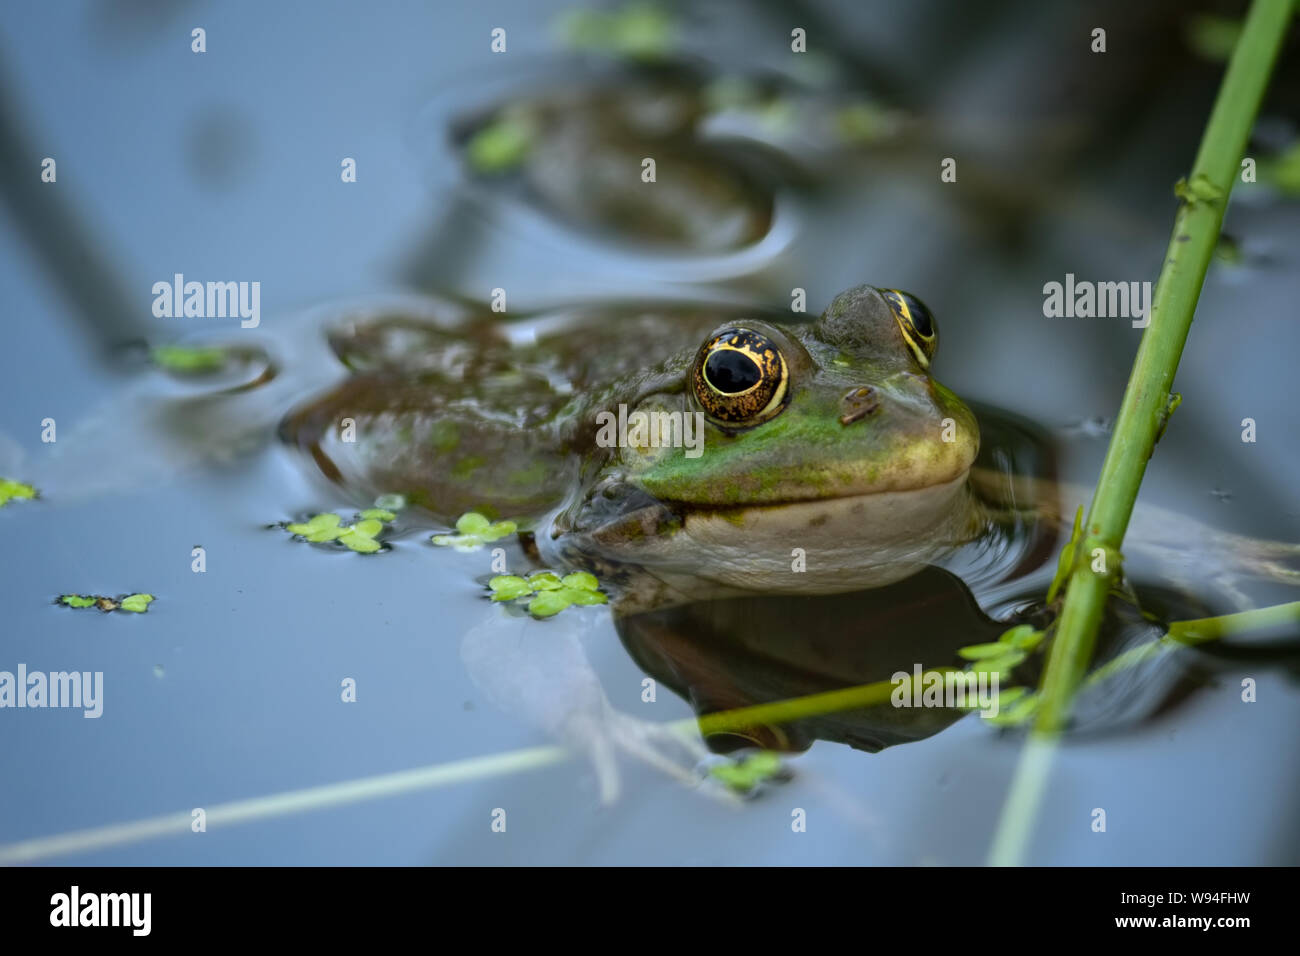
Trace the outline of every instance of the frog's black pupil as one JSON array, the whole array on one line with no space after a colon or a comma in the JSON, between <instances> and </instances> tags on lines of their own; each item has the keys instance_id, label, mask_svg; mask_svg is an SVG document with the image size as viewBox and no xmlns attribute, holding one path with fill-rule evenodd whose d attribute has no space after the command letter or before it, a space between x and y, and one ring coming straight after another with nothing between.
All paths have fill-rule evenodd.
<instances>
[{"instance_id":1,"label":"frog's black pupil","mask_svg":"<svg viewBox=\"0 0 1300 956\"><path fill-rule=\"evenodd\" d=\"M735 394L743 392L757 384L761 378L761 371L753 359L741 352L730 349L714 351L706 361L705 370L709 383L719 391L725 394Z\"/></svg>"},{"instance_id":2,"label":"frog's black pupil","mask_svg":"<svg viewBox=\"0 0 1300 956\"><path fill-rule=\"evenodd\" d=\"M931 315L927 307L912 295L904 293L902 297L907 305L913 326L919 334L927 338L933 335L933 323Z\"/></svg>"}]
</instances>

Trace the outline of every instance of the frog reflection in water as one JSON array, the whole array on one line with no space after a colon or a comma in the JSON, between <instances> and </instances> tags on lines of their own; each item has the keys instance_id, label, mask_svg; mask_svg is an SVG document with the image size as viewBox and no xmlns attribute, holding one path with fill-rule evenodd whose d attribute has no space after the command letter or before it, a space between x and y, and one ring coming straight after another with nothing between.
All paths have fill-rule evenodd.
<instances>
[{"instance_id":1,"label":"frog reflection in water","mask_svg":"<svg viewBox=\"0 0 1300 956\"><path fill-rule=\"evenodd\" d=\"M982 413L985 440L970 408L929 374L939 334L927 307L907 293L862 286L839 295L816 322L793 323L750 310L673 308L604 310L554 320L513 345L505 327L483 323L452 331L394 317L337 332L332 345L354 373L335 390L285 418L281 435L309 451L326 475L364 498L393 491L445 523L470 509L520 522L527 551L542 567L593 571L610 594L620 635L639 664L688 698L700 713L882 679L913 666L959 665L956 648L995 639L1010 624L987 617L970 589L987 601L998 586L1042 565L1056 553L1061 510L1054 485L1026 480L1041 449L1011 417ZM799 750L820 736L869 750L933 734L959 715L883 707L788 727L757 727L713 744L723 750L742 740ZM1232 565L1198 575L1287 576L1275 562L1295 549L1254 544L1185 522L1138 521L1153 545L1181 555L1196 547ZM622 407L629 419L638 411L700 417L704 437L697 448L615 445L598 442L600 415ZM1213 542L1160 542L1161 534L1213 535ZM340 421L354 419L356 441L340 441ZM569 727L566 716L550 715L548 725ZM550 685L542 693L551 701L565 695Z\"/></svg>"}]
</instances>

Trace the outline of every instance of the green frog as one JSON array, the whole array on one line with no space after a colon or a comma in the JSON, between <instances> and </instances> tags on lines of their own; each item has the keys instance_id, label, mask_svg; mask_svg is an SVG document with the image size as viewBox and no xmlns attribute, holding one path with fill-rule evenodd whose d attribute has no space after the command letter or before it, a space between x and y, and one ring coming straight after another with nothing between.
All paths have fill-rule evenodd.
<instances>
[{"instance_id":1,"label":"green frog","mask_svg":"<svg viewBox=\"0 0 1300 956\"><path fill-rule=\"evenodd\" d=\"M286 419L282 433L310 451L326 473L350 489L395 492L443 521L470 510L515 520L530 530L544 562L604 569L635 565L686 595L719 588L824 594L891 583L980 533L981 515L967 478L981 446L979 428L969 407L928 372L939 338L933 318L920 300L906 293L863 287L839 296L816 322L795 323L760 311L687 308L606 308L535 333L532 342L510 342L505 327L477 325L468 336L394 318L370 322L335 335L335 348L354 373L340 388ZM803 548L810 570L802 578L790 571L792 547ZM610 425L620 418L633 425L618 436ZM652 344L665 357L648 363L645 349Z\"/></svg>"},{"instance_id":2,"label":"green frog","mask_svg":"<svg viewBox=\"0 0 1300 956\"><path fill-rule=\"evenodd\" d=\"M1006 587L1050 566L1081 494L1054 483L1049 444L1028 422L964 402L931 374L940 336L934 315L915 294L865 285L843 292L814 320L746 307L630 303L579 308L521 324L494 323L484 316L452 327L395 314L336 328L330 344L352 374L330 391L282 421L281 437L308 452L324 474L363 501L394 492L439 524L471 510L518 523L526 556L550 569L592 571L610 595L620 635L636 659L693 703L700 713L880 679L921 659L927 666L960 664L957 648L991 639L1017 621L1048 622L1053 611ZM1189 547L1205 558L1193 577L1227 584L1243 575L1290 581L1294 545L1248 541L1148 509L1135 516L1130 549L1175 556L1171 581L1186 573ZM819 736L871 750L935 733L954 718L883 708L830 725L758 729L718 742L720 750L744 742L797 751ZM518 640L481 642L464 653L472 669L489 665ZM592 709L581 722L588 732L608 706L582 667ZM646 753L661 753L624 723L618 731ZM519 703L517 674L498 697ZM548 726L572 726L571 714L550 714ZM553 709L557 695L552 682L543 694Z\"/></svg>"}]
</instances>

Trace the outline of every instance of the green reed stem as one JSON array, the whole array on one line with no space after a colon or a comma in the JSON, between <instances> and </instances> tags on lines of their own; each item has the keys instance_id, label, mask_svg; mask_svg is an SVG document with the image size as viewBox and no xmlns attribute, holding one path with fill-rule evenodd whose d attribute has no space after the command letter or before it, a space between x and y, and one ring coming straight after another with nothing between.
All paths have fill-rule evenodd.
<instances>
[{"instance_id":1,"label":"green reed stem","mask_svg":"<svg viewBox=\"0 0 1300 956\"><path fill-rule=\"evenodd\" d=\"M1073 698L1090 661L1109 591L1119 569L1122 542L1148 461L1166 421L1171 388L1204 278L1218 239L1227 200L1239 170L1245 146L1291 16L1293 0L1254 0L1226 71L1188 180L1176 190L1181 199L1165 260L1156 283L1148 327L1144 330L1082 535L1041 687L1042 700L1030 743L1016 771L994 840L989 862L1000 865L1021 863L1034 825L1044 784L1034 777L1049 771L1051 747L1067 720ZM1098 547L1106 552L1105 573L1093 573L1091 556Z\"/></svg>"}]
</instances>

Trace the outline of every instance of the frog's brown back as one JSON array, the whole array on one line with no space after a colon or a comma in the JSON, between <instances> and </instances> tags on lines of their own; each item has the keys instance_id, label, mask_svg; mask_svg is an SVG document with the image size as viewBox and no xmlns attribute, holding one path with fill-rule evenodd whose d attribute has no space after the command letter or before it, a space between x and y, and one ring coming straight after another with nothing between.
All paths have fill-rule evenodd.
<instances>
[{"instance_id":1,"label":"frog's brown back","mask_svg":"<svg viewBox=\"0 0 1300 956\"><path fill-rule=\"evenodd\" d=\"M558 312L512 326L480 319L450 329L409 317L390 316L336 330L330 337L336 354L352 374L332 390L296 408L280 424L281 439L307 453L326 477L350 491L360 504L386 493L402 493L411 505L447 522L470 510L526 522L544 514L564 499L595 452L593 413L653 383L671 381L686 365L703 338L722 321L753 313L733 309L608 305Z\"/></svg>"}]
</instances>

